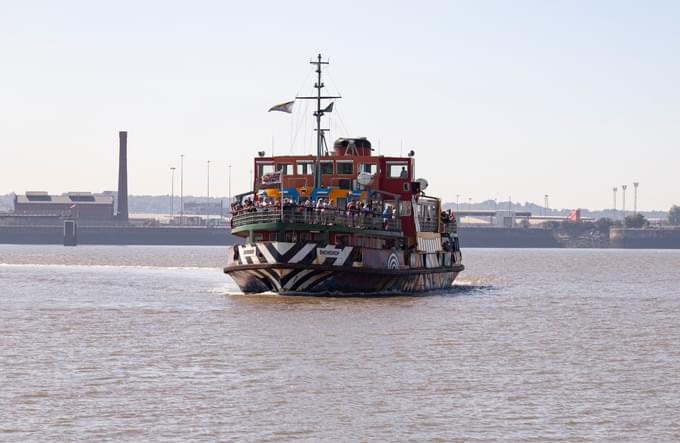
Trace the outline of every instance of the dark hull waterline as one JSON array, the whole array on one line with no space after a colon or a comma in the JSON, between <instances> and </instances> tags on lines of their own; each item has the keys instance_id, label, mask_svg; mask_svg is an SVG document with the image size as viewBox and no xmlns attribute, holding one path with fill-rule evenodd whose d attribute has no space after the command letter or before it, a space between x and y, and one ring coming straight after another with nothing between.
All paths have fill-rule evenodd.
<instances>
[{"instance_id":1,"label":"dark hull waterline","mask_svg":"<svg viewBox=\"0 0 680 443\"><path fill-rule=\"evenodd\" d=\"M390 295L438 290L450 287L459 273L465 268L462 264L447 267L412 269L378 269L358 267L350 268L319 264L302 264L282 263L280 264L245 264L225 267L224 272L233 278L244 293L253 293L272 292L284 294L307 294L340 296L345 295Z\"/></svg>"}]
</instances>

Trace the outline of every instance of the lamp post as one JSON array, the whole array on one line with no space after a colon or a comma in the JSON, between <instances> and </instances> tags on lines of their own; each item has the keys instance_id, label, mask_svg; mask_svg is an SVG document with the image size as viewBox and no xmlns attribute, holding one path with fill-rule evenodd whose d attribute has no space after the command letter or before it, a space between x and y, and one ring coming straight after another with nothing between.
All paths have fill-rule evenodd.
<instances>
[{"instance_id":1,"label":"lamp post","mask_svg":"<svg viewBox=\"0 0 680 443\"><path fill-rule=\"evenodd\" d=\"M637 215L637 194L639 183L640 182L633 182L634 190L634 215Z\"/></svg>"},{"instance_id":2,"label":"lamp post","mask_svg":"<svg viewBox=\"0 0 680 443\"><path fill-rule=\"evenodd\" d=\"M613 193L613 210L616 211L617 196L617 192L618 188L617 187L613 187L612 189Z\"/></svg>"},{"instance_id":3,"label":"lamp post","mask_svg":"<svg viewBox=\"0 0 680 443\"><path fill-rule=\"evenodd\" d=\"M627 185L623 185L621 186L622 190L622 209L623 217L625 220L626 214L626 193Z\"/></svg>"},{"instance_id":4,"label":"lamp post","mask_svg":"<svg viewBox=\"0 0 680 443\"><path fill-rule=\"evenodd\" d=\"M458 194L456 194L456 211L458 214L459 210L459 199L460 195Z\"/></svg>"},{"instance_id":5,"label":"lamp post","mask_svg":"<svg viewBox=\"0 0 680 443\"><path fill-rule=\"evenodd\" d=\"M545 194L544 197L544 216L547 216L549 211L549 194Z\"/></svg>"},{"instance_id":6,"label":"lamp post","mask_svg":"<svg viewBox=\"0 0 680 443\"><path fill-rule=\"evenodd\" d=\"M471 210L472 208L471 203L472 199L470 196L468 199L468 209Z\"/></svg>"},{"instance_id":7,"label":"lamp post","mask_svg":"<svg viewBox=\"0 0 680 443\"><path fill-rule=\"evenodd\" d=\"M181 154L180 157L180 211L180 225L183 225L183 164L184 154Z\"/></svg>"},{"instance_id":8,"label":"lamp post","mask_svg":"<svg viewBox=\"0 0 680 443\"><path fill-rule=\"evenodd\" d=\"M206 225L207 227L208 223L210 213L209 209L210 193L210 165L211 161L207 159L207 186L206 207Z\"/></svg>"},{"instance_id":9,"label":"lamp post","mask_svg":"<svg viewBox=\"0 0 680 443\"><path fill-rule=\"evenodd\" d=\"M174 216L174 176L176 167L170 167L171 173L171 223Z\"/></svg>"}]
</instances>

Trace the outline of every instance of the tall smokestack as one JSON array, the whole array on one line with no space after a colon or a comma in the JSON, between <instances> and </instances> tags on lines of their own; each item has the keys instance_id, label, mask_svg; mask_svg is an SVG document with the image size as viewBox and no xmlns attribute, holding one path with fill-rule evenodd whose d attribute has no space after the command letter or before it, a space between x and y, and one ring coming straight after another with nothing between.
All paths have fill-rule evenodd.
<instances>
[{"instance_id":1,"label":"tall smokestack","mask_svg":"<svg viewBox=\"0 0 680 443\"><path fill-rule=\"evenodd\" d=\"M119 131L119 166L118 189L117 216L118 219L124 221L128 221L128 194L127 171L127 131Z\"/></svg>"}]
</instances>

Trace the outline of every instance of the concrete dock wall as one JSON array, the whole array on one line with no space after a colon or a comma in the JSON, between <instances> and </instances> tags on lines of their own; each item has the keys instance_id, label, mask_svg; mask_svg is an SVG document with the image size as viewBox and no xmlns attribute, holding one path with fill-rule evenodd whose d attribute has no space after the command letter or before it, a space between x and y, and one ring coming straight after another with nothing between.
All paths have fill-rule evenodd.
<instances>
[{"instance_id":1,"label":"concrete dock wall","mask_svg":"<svg viewBox=\"0 0 680 443\"><path fill-rule=\"evenodd\" d=\"M626 228L610 228L610 246L615 248L652 249L680 249L680 228L642 228L638 229Z\"/></svg>"},{"instance_id":2,"label":"concrete dock wall","mask_svg":"<svg viewBox=\"0 0 680 443\"><path fill-rule=\"evenodd\" d=\"M243 242L241 238L231 234L229 228L177 227L78 226L78 245L209 245L224 246ZM574 245L557 239L559 232L547 229L459 227L460 244L462 248L544 248L584 247L578 244ZM612 228L609 233L610 241L592 247L668 249L680 249L680 229L634 229ZM63 244L63 226L0 226L0 244Z\"/></svg>"}]
</instances>

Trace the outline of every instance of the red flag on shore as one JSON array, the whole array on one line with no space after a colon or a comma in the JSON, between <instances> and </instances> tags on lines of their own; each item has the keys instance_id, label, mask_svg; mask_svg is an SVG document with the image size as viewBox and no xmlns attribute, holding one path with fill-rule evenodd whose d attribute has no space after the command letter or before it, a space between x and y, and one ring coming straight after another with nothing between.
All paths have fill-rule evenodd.
<instances>
[{"instance_id":1,"label":"red flag on shore","mask_svg":"<svg viewBox=\"0 0 680 443\"><path fill-rule=\"evenodd\" d=\"M573 221L580 221L581 216L580 211L580 209L573 209L567 219Z\"/></svg>"}]
</instances>

